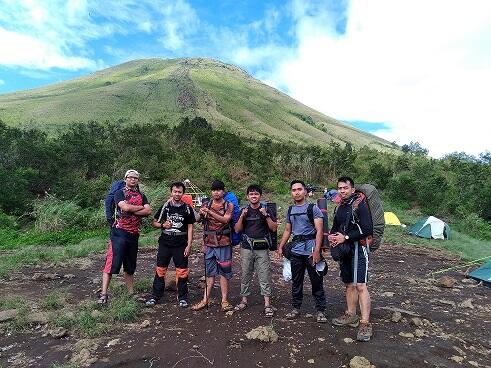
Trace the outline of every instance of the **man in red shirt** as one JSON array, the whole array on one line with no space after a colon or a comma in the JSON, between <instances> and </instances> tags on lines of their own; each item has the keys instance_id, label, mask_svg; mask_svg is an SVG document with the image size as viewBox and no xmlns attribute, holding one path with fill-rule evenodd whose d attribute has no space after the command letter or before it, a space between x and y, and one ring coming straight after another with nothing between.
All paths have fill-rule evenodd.
<instances>
[{"instance_id":1,"label":"man in red shirt","mask_svg":"<svg viewBox=\"0 0 491 368\"><path fill-rule=\"evenodd\" d=\"M133 294L134 277L134 273L136 269L136 264L138 248L138 240L142 218L151 214L151 208L145 195L138 190L138 186L140 174L135 170L130 169L124 175L125 187L115 193L114 198L117 207L117 213L116 220L111 230L111 234L108 246L105 265L103 271L103 278L102 291L99 297L98 304L106 304L108 300L108 296L107 292L112 274L118 274L122 265L124 270L124 278L129 294Z\"/></svg>"}]
</instances>

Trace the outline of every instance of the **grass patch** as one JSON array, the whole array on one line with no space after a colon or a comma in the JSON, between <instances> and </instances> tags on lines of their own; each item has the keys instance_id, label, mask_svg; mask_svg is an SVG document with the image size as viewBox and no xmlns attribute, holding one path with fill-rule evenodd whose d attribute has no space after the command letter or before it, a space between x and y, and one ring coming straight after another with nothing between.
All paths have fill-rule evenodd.
<instances>
[{"instance_id":1,"label":"grass patch","mask_svg":"<svg viewBox=\"0 0 491 368\"><path fill-rule=\"evenodd\" d=\"M17 308L18 312L18 315L12 320L8 323L8 330L10 331L17 332L26 330L29 326L29 322L27 318L27 316L30 311L30 310L25 304L19 308Z\"/></svg>"},{"instance_id":2,"label":"grass patch","mask_svg":"<svg viewBox=\"0 0 491 368\"><path fill-rule=\"evenodd\" d=\"M67 295L66 291L62 290L55 290L46 296L43 300L41 304L41 307L45 310L57 310L62 308L66 303L66 299Z\"/></svg>"},{"instance_id":3,"label":"grass patch","mask_svg":"<svg viewBox=\"0 0 491 368\"><path fill-rule=\"evenodd\" d=\"M140 278L135 280L134 285L134 289L135 293L141 294L142 293L149 293L152 291L153 283L153 278Z\"/></svg>"},{"instance_id":4,"label":"grass patch","mask_svg":"<svg viewBox=\"0 0 491 368\"><path fill-rule=\"evenodd\" d=\"M3 297L1 298L0 299L0 310L18 309L22 307L26 304L25 303L23 299L19 297Z\"/></svg>"}]
</instances>

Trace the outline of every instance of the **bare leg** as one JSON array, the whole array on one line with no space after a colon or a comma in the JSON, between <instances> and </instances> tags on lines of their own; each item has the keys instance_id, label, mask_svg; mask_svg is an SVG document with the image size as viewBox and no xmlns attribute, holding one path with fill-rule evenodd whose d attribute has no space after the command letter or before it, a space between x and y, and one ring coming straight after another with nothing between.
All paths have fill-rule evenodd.
<instances>
[{"instance_id":1,"label":"bare leg","mask_svg":"<svg viewBox=\"0 0 491 368\"><path fill-rule=\"evenodd\" d=\"M215 277L207 277L206 280L206 285L207 283L204 293L204 301L207 302L209 301L211 293L211 291L213 287L215 279Z\"/></svg>"},{"instance_id":2,"label":"bare leg","mask_svg":"<svg viewBox=\"0 0 491 368\"><path fill-rule=\"evenodd\" d=\"M133 289L134 281L134 275L130 275L125 272L124 273L124 280L128 290L128 292L131 296L134 292L134 287Z\"/></svg>"},{"instance_id":3,"label":"bare leg","mask_svg":"<svg viewBox=\"0 0 491 368\"><path fill-rule=\"evenodd\" d=\"M361 313L361 320L364 321L368 322L369 321L371 305L371 301L370 296L366 283L362 283L364 284L357 284L357 287L356 287L359 298L359 302Z\"/></svg>"},{"instance_id":4,"label":"bare leg","mask_svg":"<svg viewBox=\"0 0 491 368\"><path fill-rule=\"evenodd\" d=\"M354 315L356 314L358 301L358 293L353 283L349 283L351 284L345 284L346 288L346 292L347 310L349 314Z\"/></svg>"},{"instance_id":5,"label":"bare leg","mask_svg":"<svg viewBox=\"0 0 491 368\"><path fill-rule=\"evenodd\" d=\"M265 307L267 307L271 306L270 296L264 296L264 303Z\"/></svg>"},{"instance_id":6,"label":"bare leg","mask_svg":"<svg viewBox=\"0 0 491 368\"><path fill-rule=\"evenodd\" d=\"M224 277L225 276L220 276L220 282L222 298L222 302L228 301L228 288L229 280Z\"/></svg>"},{"instance_id":7,"label":"bare leg","mask_svg":"<svg viewBox=\"0 0 491 368\"><path fill-rule=\"evenodd\" d=\"M101 294L107 295L107 293L110 282L112 275L113 274L103 272L102 279L102 290Z\"/></svg>"}]
</instances>

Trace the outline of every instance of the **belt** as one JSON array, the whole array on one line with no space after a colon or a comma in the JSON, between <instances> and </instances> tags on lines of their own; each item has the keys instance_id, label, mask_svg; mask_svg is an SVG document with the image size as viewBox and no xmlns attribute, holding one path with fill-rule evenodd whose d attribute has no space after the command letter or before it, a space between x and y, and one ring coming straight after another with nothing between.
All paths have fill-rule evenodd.
<instances>
[{"instance_id":1,"label":"belt","mask_svg":"<svg viewBox=\"0 0 491 368\"><path fill-rule=\"evenodd\" d=\"M187 232L182 232L178 231L176 232L165 230L161 232L164 234L170 236L180 236L187 235Z\"/></svg>"},{"instance_id":2,"label":"belt","mask_svg":"<svg viewBox=\"0 0 491 368\"><path fill-rule=\"evenodd\" d=\"M314 233L315 234L303 235L294 235L292 239L292 242L301 242L303 241L316 239L316 234Z\"/></svg>"}]
</instances>

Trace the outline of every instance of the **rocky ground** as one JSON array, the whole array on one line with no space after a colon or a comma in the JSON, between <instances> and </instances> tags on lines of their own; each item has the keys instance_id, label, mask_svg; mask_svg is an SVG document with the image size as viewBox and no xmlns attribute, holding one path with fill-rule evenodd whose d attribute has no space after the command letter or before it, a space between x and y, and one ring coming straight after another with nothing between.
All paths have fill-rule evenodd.
<instances>
[{"instance_id":1,"label":"rocky ground","mask_svg":"<svg viewBox=\"0 0 491 368\"><path fill-rule=\"evenodd\" d=\"M29 312L24 316L25 330L13 330L10 325L19 313L18 309L0 310L0 367L171 367L371 367L491 367L491 289L464 277L466 268L450 271L431 278L430 272L460 264L455 257L439 250L389 245L385 245L372 256L370 287L372 296L374 336L369 343L355 342L356 329L335 327L330 324L315 323L308 278L306 282L304 304L301 318L289 322L283 317L290 309L290 284L282 280L281 263L274 262L274 295L275 316L271 319L265 318L260 295L251 296L249 308L241 312L223 314L216 302L207 310L195 312L178 308L175 292L167 291L162 304L152 309L143 308L136 322L125 324L116 324L102 336L87 339L71 329L55 328L46 322L63 313L69 313L86 300L93 300L100 285L100 272L104 258L103 253L73 261L63 266L42 266L13 273L5 280L0 280L0 295L21 297ZM337 263L329 262L330 270L325 279L329 319L344 312L343 287L338 277ZM199 301L202 291L202 258L197 254L191 256L190 292L191 302ZM138 279L151 277L153 273L155 250L143 250L139 256ZM47 313L40 308L43 298L58 289L64 290L66 297L62 308ZM232 280L231 301L239 302L239 274ZM220 290L216 288L213 293L217 299ZM95 308L91 313L96 315L101 312Z\"/></svg>"}]
</instances>

